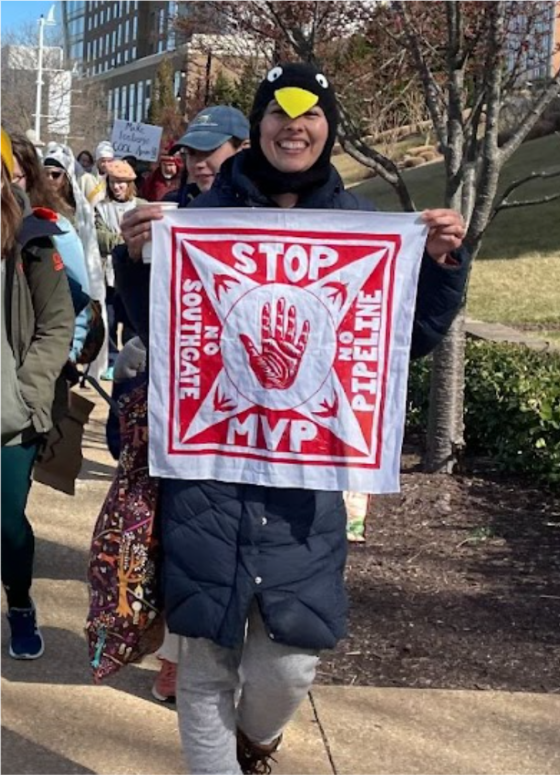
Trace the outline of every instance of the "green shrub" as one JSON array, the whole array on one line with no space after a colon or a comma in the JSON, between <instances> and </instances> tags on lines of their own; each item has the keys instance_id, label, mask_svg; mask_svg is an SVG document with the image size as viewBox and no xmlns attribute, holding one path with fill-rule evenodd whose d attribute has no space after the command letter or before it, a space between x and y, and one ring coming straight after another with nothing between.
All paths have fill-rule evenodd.
<instances>
[{"instance_id":1,"label":"green shrub","mask_svg":"<svg viewBox=\"0 0 560 775\"><path fill-rule=\"evenodd\" d=\"M543 482L560 486L560 354L534 351L522 346L468 340L466 352L465 437L467 454L491 456L502 471L521 472ZM409 429L426 431L427 424L430 366L428 359L412 363L409 384L407 425Z\"/></svg>"}]
</instances>

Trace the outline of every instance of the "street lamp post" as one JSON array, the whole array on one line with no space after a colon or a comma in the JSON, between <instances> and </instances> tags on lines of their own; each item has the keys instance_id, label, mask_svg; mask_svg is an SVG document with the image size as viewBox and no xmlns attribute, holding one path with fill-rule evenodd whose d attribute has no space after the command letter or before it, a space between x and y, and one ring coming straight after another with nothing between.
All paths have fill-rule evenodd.
<instances>
[{"instance_id":1,"label":"street lamp post","mask_svg":"<svg viewBox=\"0 0 560 775\"><path fill-rule=\"evenodd\" d=\"M43 64L44 28L47 25L52 26L56 24L54 17L55 11L55 4L50 9L46 18L42 14L39 20L38 60L36 88L35 134L36 142L40 142L41 112L42 108Z\"/></svg>"}]
</instances>

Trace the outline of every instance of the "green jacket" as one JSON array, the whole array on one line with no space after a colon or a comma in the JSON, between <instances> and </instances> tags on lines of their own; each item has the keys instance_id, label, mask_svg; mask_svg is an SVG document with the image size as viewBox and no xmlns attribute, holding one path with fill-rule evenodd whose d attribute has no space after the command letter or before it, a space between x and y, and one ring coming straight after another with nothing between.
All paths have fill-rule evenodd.
<instances>
[{"instance_id":1,"label":"green jacket","mask_svg":"<svg viewBox=\"0 0 560 775\"><path fill-rule=\"evenodd\" d=\"M28 438L48 432L52 426L56 383L67 360L74 331L75 316L67 278L61 257L55 250L50 238L59 231L54 223L31 214L24 218L16 246L5 259L5 274L3 307L5 331L13 356L19 393L30 414L27 427L19 429L22 433L5 434L4 419L2 423L2 444L16 444ZM3 406L3 415L9 411L9 406ZM9 362L2 357L2 367Z\"/></svg>"}]
</instances>

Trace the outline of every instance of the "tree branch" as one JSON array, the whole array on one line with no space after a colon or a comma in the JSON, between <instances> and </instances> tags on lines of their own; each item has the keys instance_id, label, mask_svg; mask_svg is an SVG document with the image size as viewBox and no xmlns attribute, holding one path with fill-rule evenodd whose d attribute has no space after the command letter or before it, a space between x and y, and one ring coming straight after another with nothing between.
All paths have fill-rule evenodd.
<instances>
[{"instance_id":1,"label":"tree branch","mask_svg":"<svg viewBox=\"0 0 560 775\"><path fill-rule=\"evenodd\" d=\"M556 97L560 95L560 67L548 87L543 89L539 97L532 107L528 110L523 119L519 122L518 127L509 140L500 148L500 152L503 162L507 161L518 148L521 144L529 132L538 121L547 105Z\"/></svg>"},{"instance_id":2,"label":"tree branch","mask_svg":"<svg viewBox=\"0 0 560 775\"><path fill-rule=\"evenodd\" d=\"M441 91L422 53L417 35L413 32L408 12L405 8L405 3L399 1L393 4L402 21L406 37L414 59L423 87L427 106L431 116L439 141L444 147L447 143L445 120L437 101L442 101Z\"/></svg>"},{"instance_id":3,"label":"tree branch","mask_svg":"<svg viewBox=\"0 0 560 775\"><path fill-rule=\"evenodd\" d=\"M553 171L549 171L533 172L526 176L511 183L504 191L498 203L494 206L489 223L502 210L525 206L529 206L546 203L560 198L560 193L545 195L541 197L528 200L516 200L512 202L508 202L508 196L515 190L527 183L539 179L543 180L560 177L560 169Z\"/></svg>"},{"instance_id":4,"label":"tree branch","mask_svg":"<svg viewBox=\"0 0 560 775\"><path fill-rule=\"evenodd\" d=\"M357 161L375 172L394 188L405 211L411 212L415 210L414 203L403 179L395 163L375 149L365 144L360 135L353 125L343 107L339 106L341 118L338 135L339 141L344 151Z\"/></svg>"}]
</instances>

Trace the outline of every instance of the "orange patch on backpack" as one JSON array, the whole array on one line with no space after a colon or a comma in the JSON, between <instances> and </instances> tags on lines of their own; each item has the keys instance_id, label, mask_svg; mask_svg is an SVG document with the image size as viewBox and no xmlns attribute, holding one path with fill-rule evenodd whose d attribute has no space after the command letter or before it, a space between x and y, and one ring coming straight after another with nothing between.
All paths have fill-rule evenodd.
<instances>
[{"instance_id":1,"label":"orange patch on backpack","mask_svg":"<svg viewBox=\"0 0 560 775\"><path fill-rule=\"evenodd\" d=\"M52 222L56 222L58 219L58 214L54 211L48 208L42 207L36 207L32 209L35 215L35 216L43 220L46 220Z\"/></svg>"},{"instance_id":2,"label":"orange patch on backpack","mask_svg":"<svg viewBox=\"0 0 560 775\"><path fill-rule=\"evenodd\" d=\"M61 256L57 251L52 254L52 258L55 271L60 271L64 269L64 264L63 260Z\"/></svg>"}]
</instances>

